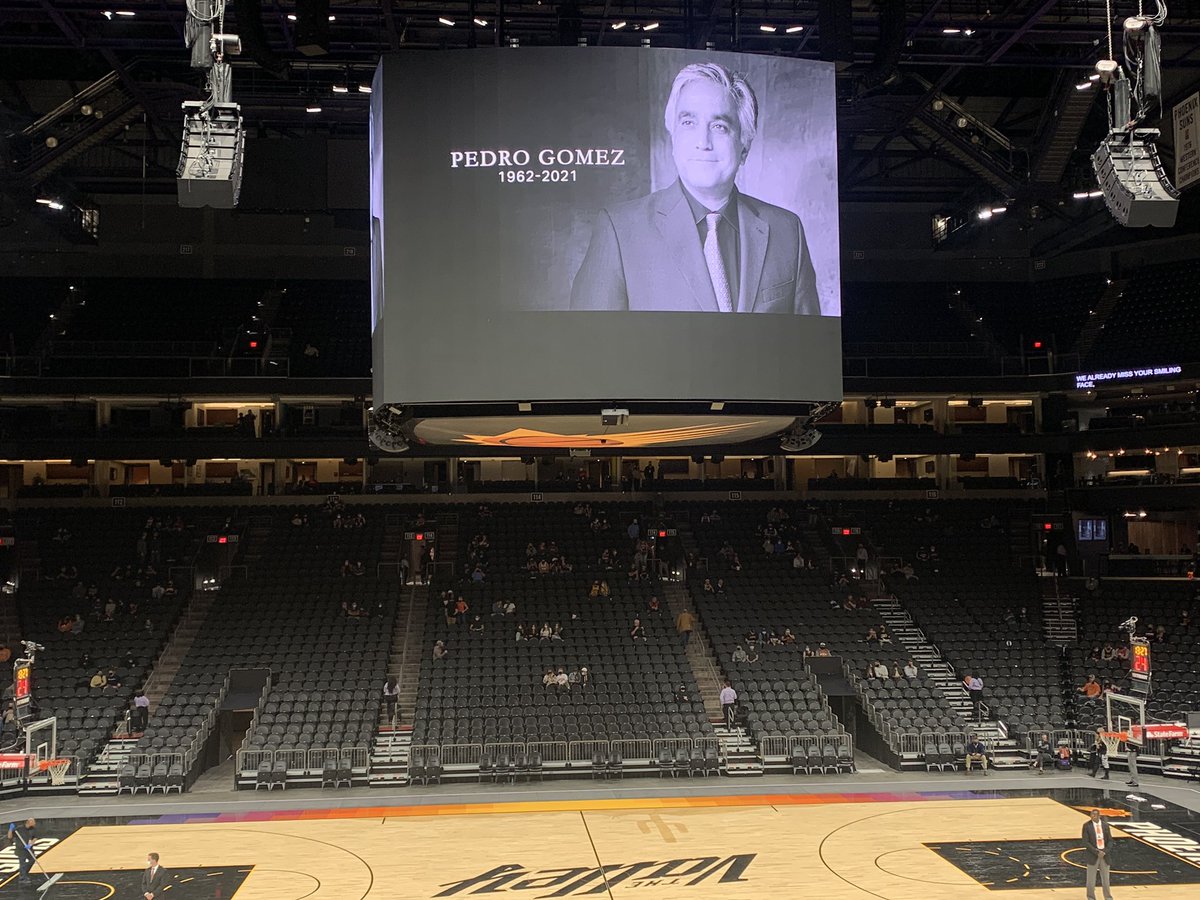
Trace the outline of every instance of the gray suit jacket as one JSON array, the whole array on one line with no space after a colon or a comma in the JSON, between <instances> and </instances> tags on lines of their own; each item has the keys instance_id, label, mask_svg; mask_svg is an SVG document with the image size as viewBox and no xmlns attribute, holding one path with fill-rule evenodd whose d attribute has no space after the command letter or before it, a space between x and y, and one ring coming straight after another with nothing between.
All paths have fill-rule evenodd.
<instances>
[{"instance_id":1,"label":"gray suit jacket","mask_svg":"<svg viewBox=\"0 0 1200 900\"><path fill-rule=\"evenodd\" d=\"M642 198L622 203L601 211L594 224L590 245L572 287L571 308L579 310L621 310L719 312L691 209L678 179L671 186ZM739 278L736 312L820 315L820 306L813 267L800 219L790 211L738 193Z\"/></svg>"}]
</instances>

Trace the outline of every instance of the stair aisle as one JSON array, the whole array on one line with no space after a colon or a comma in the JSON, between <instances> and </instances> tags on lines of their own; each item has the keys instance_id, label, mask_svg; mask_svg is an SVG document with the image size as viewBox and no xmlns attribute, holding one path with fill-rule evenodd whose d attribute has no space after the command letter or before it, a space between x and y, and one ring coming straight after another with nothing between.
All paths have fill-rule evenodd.
<instances>
[{"instance_id":1,"label":"stair aisle","mask_svg":"<svg viewBox=\"0 0 1200 900\"><path fill-rule=\"evenodd\" d=\"M132 737L118 737L110 740L98 757L79 781L77 791L80 796L116 795L119 788L119 776L122 769L127 763L137 743L137 739Z\"/></svg>"},{"instance_id":2,"label":"stair aisle","mask_svg":"<svg viewBox=\"0 0 1200 900\"><path fill-rule=\"evenodd\" d=\"M1015 769L1027 765L1024 751L1010 738L1002 722L988 719L975 723L972 704L958 674L950 664L946 662L935 645L930 641L899 602L893 599L876 599L871 602L886 624L894 640L900 644L921 670L941 691L950 707L962 718L971 732L977 735L991 749L992 767L1000 769Z\"/></svg>"},{"instance_id":3,"label":"stair aisle","mask_svg":"<svg viewBox=\"0 0 1200 900\"><path fill-rule=\"evenodd\" d=\"M381 727L377 733L371 754L368 784L371 787L395 787L409 784L408 764L411 741L411 725Z\"/></svg>"},{"instance_id":4,"label":"stair aisle","mask_svg":"<svg viewBox=\"0 0 1200 900\"><path fill-rule=\"evenodd\" d=\"M711 719L720 745L721 774L731 777L761 777L764 773L764 764L757 747L744 729L739 728L727 729L721 716Z\"/></svg>"},{"instance_id":5,"label":"stair aisle","mask_svg":"<svg viewBox=\"0 0 1200 900\"><path fill-rule=\"evenodd\" d=\"M722 676L720 668L702 623L697 614L695 627L687 647L687 658L696 681L701 691L706 713L710 719L721 717L719 696L722 685ZM673 630L676 618L685 609L691 609L688 594L681 584L673 582L662 582L662 590L670 619L663 627Z\"/></svg>"},{"instance_id":6,"label":"stair aisle","mask_svg":"<svg viewBox=\"0 0 1200 900\"><path fill-rule=\"evenodd\" d=\"M1076 614L1076 598L1061 594L1059 588L1059 578L1041 578L1043 601L1043 628L1046 639L1057 646L1062 647L1072 645L1078 640Z\"/></svg>"}]
</instances>

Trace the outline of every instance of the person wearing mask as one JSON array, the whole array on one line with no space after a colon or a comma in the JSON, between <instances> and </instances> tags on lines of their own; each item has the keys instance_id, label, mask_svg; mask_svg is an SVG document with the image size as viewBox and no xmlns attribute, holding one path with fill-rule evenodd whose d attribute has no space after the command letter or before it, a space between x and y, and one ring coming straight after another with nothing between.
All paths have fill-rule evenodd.
<instances>
[{"instance_id":1,"label":"person wearing mask","mask_svg":"<svg viewBox=\"0 0 1200 900\"><path fill-rule=\"evenodd\" d=\"M690 610L685 608L679 614L676 619L676 625L677 631L682 638L685 649L689 643L696 624L696 620L694 615Z\"/></svg>"},{"instance_id":2,"label":"person wearing mask","mask_svg":"<svg viewBox=\"0 0 1200 900\"><path fill-rule=\"evenodd\" d=\"M971 771L973 763L981 767L985 776L988 776L988 761L985 747L975 734L971 734L965 749L965 768L968 773Z\"/></svg>"},{"instance_id":3,"label":"person wearing mask","mask_svg":"<svg viewBox=\"0 0 1200 900\"><path fill-rule=\"evenodd\" d=\"M394 721L395 715L395 711L399 696L398 681L396 677L392 676L386 680L382 691L386 709L387 718L389 722Z\"/></svg>"}]
</instances>

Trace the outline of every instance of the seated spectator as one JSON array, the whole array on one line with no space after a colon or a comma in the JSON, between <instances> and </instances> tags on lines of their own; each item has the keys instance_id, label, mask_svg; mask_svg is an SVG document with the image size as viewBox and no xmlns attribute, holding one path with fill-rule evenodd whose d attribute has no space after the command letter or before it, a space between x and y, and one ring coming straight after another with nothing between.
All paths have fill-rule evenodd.
<instances>
[{"instance_id":1,"label":"seated spectator","mask_svg":"<svg viewBox=\"0 0 1200 900\"><path fill-rule=\"evenodd\" d=\"M122 687L122 681L114 668L110 667L105 676L105 687L109 689L118 689Z\"/></svg>"},{"instance_id":2,"label":"seated spectator","mask_svg":"<svg viewBox=\"0 0 1200 900\"><path fill-rule=\"evenodd\" d=\"M1155 643L1166 643L1166 629L1164 625L1161 624L1156 627L1153 639Z\"/></svg>"},{"instance_id":3,"label":"seated spectator","mask_svg":"<svg viewBox=\"0 0 1200 900\"><path fill-rule=\"evenodd\" d=\"M505 607L503 601L497 598L493 603L491 609L491 617L499 617L505 615Z\"/></svg>"},{"instance_id":4,"label":"seated spectator","mask_svg":"<svg viewBox=\"0 0 1200 900\"><path fill-rule=\"evenodd\" d=\"M453 614L456 624L465 624L467 621L467 616L470 608L468 603L462 595L458 595L453 607Z\"/></svg>"},{"instance_id":5,"label":"seated spectator","mask_svg":"<svg viewBox=\"0 0 1200 900\"><path fill-rule=\"evenodd\" d=\"M981 766L985 777L988 773L988 760L985 747L975 734L971 734L965 748L965 768L968 773L971 771L973 764Z\"/></svg>"},{"instance_id":6,"label":"seated spectator","mask_svg":"<svg viewBox=\"0 0 1200 900\"><path fill-rule=\"evenodd\" d=\"M892 679L901 679L905 676L898 661L893 663L891 674Z\"/></svg>"},{"instance_id":7,"label":"seated spectator","mask_svg":"<svg viewBox=\"0 0 1200 900\"><path fill-rule=\"evenodd\" d=\"M1101 661L1101 648L1097 645L1093 645L1089 654L1089 661Z\"/></svg>"},{"instance_id":8,"label":"seated spectator","mask_svg":"<svg viewBox=\"0 0 1200 900\"><path fill-rule=\"evenodd\" d=\"M72 621L70 628L70 632L76 635L81 634L84 630L85 624L82 615L77 613Z\"/></svg>"},{"instance_id":9,"label":"seated spectator","mask_svg":"<svg viewBox=\"0 0 1200 900\"><path fill-rule=\"evenodd\" d=\"M137 668L137 661L132 651L128 651L124 656L121 661L123 667L131 670Z\"/></svg>"},{"instance_id":10,"label":"seated spectator","mask_svg":"<svg viewBox=\"0 0 1200 900\"><path fill-rule=\"evenodd\" d=\"M710 578L705 578L702 588L703 592L706 593L711 594L715 593L715 589L712 582Z\"/></svg>"},{"instance_id":11,"label":"seated spectator","mask_svg":"<svg viewBox=\"0 0 1200 900\"><path fill-rule=\"evenodd\" d=\"M647 637L643 626L641 622L640 618L635 618L629 633L631 639L635 641L646 641Z\"/></svg>"},{"instance_id":12,"label":"seated spectator","mask_svg":"<svg viewBox=\"0 0 1200 900\"><path fill-rule=\"evenodd\" d=\"M353 570L353 565L349 559L345 559L341 567L340 573L343 578L351 575Z\"/></svg>"},{"instance_id":13,"label":"seated spectator","mask_svg":"<svg viewBox=\"0 0 1200 900\"><path fill-rule=\"evenodd\" d=\"M561 623L556 622L553 627L551 635L551 640L562 641L563 639L563 628Z\"/></svg>"},{"instance_id":14,"label":"seated spectator","mask_svg":"<svg viewBox=\"0 0 1200 900\"><path fill-rule=\"evenodd\" d=\"M476 564L471 574L471 579L473 583L482 583L485 579L486 576L481 564Z\"/></svg>"},{"instance_id":15,"label":"seated spectator","mask_svg":"<svg viewBox=\"0 0 1200 900\"><path fill-rule=\"evenodd\" d=\"M806 561L800 552L796 552L792 559L792 566L793 570L803 570L806 566Z\"/></svg>"},{"instance_id":16,"label":"seated spectator","mask_svg":"<svg viewBox=\"0 0 1200 900\"><path fill-rule=\"evenodd\" d=\"M1179 625L1185 629L1190 626L1190 609L1185 608L1180 611Z\"/></svg>"},{"instance_id":17,"label":"seated spectator","mask_svg":"<svg viewBox=\"0 0 1200 900\"><path fill-rule=\"evenodd\" d=\"M816 654L809 645L806 645L801 655L805 658L814 657Z\"/></svg>"},{"instance_id":18,"label":"seated spectator","mask_svg":"<svg viewBox=\"0 0 1200 900\"><path fill-rule=\"evenodd\" d=\"M1094 674L1090 674L1084 684L1076 690L1082 694L1089 700L1095 700L1100 697L1102 690L1102 686L1098 683Z\"/></svg>"},{"instance_id":19,"label":"seated spectator","mask_svg":"<svg viewBox=\"0 0 1200 900\"><path fill-rule=\"evenodd\" d=\"M564 668L560 667L555 676L555 683L558 689L563 690L570 690L570 684L569 677Z\"/></svg>"},{"instance_id":20,"label":"seated spectator","mask_svg":"<svg viewBox=\"0 0 1200 900\"><path fill-rule=\"evenodd\" d=\"M723 578L718 578L716 583L714 587L714 593L718 595L726 594L726 587Z\"/></svg>"},{"instance_id":21,"label":"seated spectator","mask_svg":"<svg viewBox=\"0 0 1200 900\"><path fill-rule=\"evenodd\" d=\"M781 643L786 645L795 644L796 639L790 628L785 628L782 636L781 637Z\"/></svg>"},{"instance_id":22,"label":"seated spectator","mask_svg":"<svg viewBox=\"0 0 1200 900\"><path fill-rule=\"evenodd\" d=\"M1034 748L1031 752L1029 766L1032 769L1036 769L1040 774L1044 774L1046 764L1052 760L1054 756L1054 751L1049 739L1049 735L1043 732Z\"/></svg>"},{"instance_id":23,"label":"seated spectator","mask_svg":"<svg viewBox=\"0 0 1200 900\"><path fill-rule=\"evenodd\" d=\"M539 631L539 640L550 640L553 632L549 623L545 622Z\"/></svg>"},{"instance_id":24,"label":"seated spectator","mask_svg":"<svg viewBox=\"0 0 1200 900\"><path fill-rule=\"evenodd\" d=\"M892 640L885 624L880 624L878 635L879 643L882 645L891 645Z\"/></svg>"},{"instance_id":25,"label":"seated spectator","mask_svg":"<svg viewBox=\"0 0 1200 900\"><path fill-rule=\"evenodd\" d=\"M543 686L548 688L552 688L556 687L556 678L554 670L551 668L546 668L544 672L542 680Z\"/></svg>"},{"instance_id":26,"label":"seated spectator","mask_svg":"<svg viewBox=\"0 0 1200 900\"><path fill-rule=\"evenodd\" d=\"M525 632L522 626L518 625L516 629L515 636L515 642L523 642L525 639Z\"/></svg>"},{"instance_id":27,"label":"seated spectator","mask_svg":"<svg viewBox=\"0 0 1200 900\"><path fill-rule=\"evenodd\" d=\"M110 622L114 620L117 610L117 605L115 600L110 597L106 602L104 606L104 621Z\"/></svg>"},{"instance_id":28,"label":"seated spectator","mask_svg":"<svg viewBox=\"0 0 1200 900\"><path fill-rule=\"evenodd\" d=\"M739 644L733 651L731 658L733 663L744 663L748 661L748 655L744 647Z\"/></svg>"},{"instance_id":29,"label":"seated spectator","mask_svg":"<svg viewBox=\"0 0 1200 900\"><path fill-rule=\"evenodd\" d=\"M580 669L579 685L586 686L590 683L590 673L588 667L585 666Z\"/></svg>"},{"instance_id":30,"label":"seated spectator","mask_svg":"<svg viewBox=\"0 0 1200 900\"><path fill-rule=\"evenodd\" d=\"M354 562L352 569L352 574L355 576L364 576L366 572L365 564L361 559Z\"/></svg>"},{"instance_id":31,"label":"seated spectator","mask_svg":"<svg viewBox=\"0 0 1200 900\"><path fill-rule=\"evenodd\" d=\"M159 581L151 590L151 597L155 600L162 600L166 593L166 587Z\"/></svg>"},{"instance_id":32,"label":"seated spectator","mask_svg":"<svg viewBox=\"0 0 1200 900\"><path fill-rule=\"evenodd\" d=\"M1070 747L1066 744L1061 744L1058 748L1055 764L1057 768L1064 770L1070 770L1072 766L1072 753Z\"/></svg>"},{"instance_id":33,"label":"seated spectator","mask_svg":"<svg viewBox=\"0 0 1200 900\"><path fill-rule=\"evenodd\" d=\"M433 658L436 660L440 660L446 657L449 652L445 645L444 641L438 639L435 643L433 650Z\"/></svg>"},{"instance_id":34,"label":"seated spectator","mask_svg":"<svg viewBox=\"0 0 1200 900\"><path fill-rule=\"evenodd\" d=\"M485 629L481 616L477 614L473 618L470 625L470 631L474 633L483 633Z\"/></svg>"},{"instance_id":35,"label":"seated spectator","mask_svg":"<svg viewBox=\"0 0 1200 900\"><path fill-rule=\"evenodd\" d=\"M90 670L93 666L93 662L90 654L85 651L80 655L79 665L81 669Z\"/></svg>"},{"instance_id":36,"label":"seated spectator","mask_svg":"<svg viewBox=\"0 0 1200 900\"><path fill-rule=\"evenodd\" d=\"M746 662L753 664L759 660L759 655L757 645L752 643L747 647L747 658Z\"/></svg>"},{"instance_id":37,"label":"seated spectator","mask_svg":"<svg viewBox=\"0 0 1200 900\"><path fill-rule=\"evenodd\" d=\"M1116 656L1119 661L1128 661L1129 657L1129 649L1127 645L1122 644L1117 647Z\"/></svg>"},{"instance_id":38,"label":"seated spectator","mask_svg":"<svg viewBox=\"0 0 1200 900\"><path fill-rule=\"evenodd\" d=\"M659 599L656 595L652 595L648 602L647 609L648 613L657 616L661 615L661 608Z\"/></svg>"},{"instance_id":39,"label":"seated spectator","mask_svg":"<svg viewBox=\"0 0 1200 900\"><path fill-rule=\"evenodd\" d=\"M600 596L606 598L610 597L611 593L610 588L606 580L601 580L599 588Z\"/></svg>"},{"instance_id":40,"label":"seated spectator","mask_svg":"<svg viewBox=\"0 0 1200 900\"><path fill-rule=\"evenodd\" d=\"M1102 661L1111 661L1115 659L1116 655L1116 650L1111 642L1106 642L1101 652L1100 657Z\"/></svg>"},{"instance_id":41,"label":"seated spectator","mask_svg":"<svg viewBox=\"0 0 1200 900\"><path fill-rule=\"evenodd\" d=\"M889 676L889 672L886 665L880 661L876 661L871 664L870 671L871 677L879 679L887 679Z\"/></svg>"},{"instance_id":42,"label":"seated spectator","mask_svg":"<svg viewBox=\"0 0 1200 900\"><path fill-rule=\"evenodd\" d=\"M61 618L58 623L57 630L61 633L71 633L74 622L74 618L68 615Z\"/></svg>"},{"instance_id":43,"label":"seated spectator","mask_svg":"<svg viewBox=\"0 0 1200 900\"><path fill-rule=\"evenodd\" d=\"M872 625L869 629L865 638L866 644L873 646L878 646L880 642L878 633L876 628Z\"/></svg>"},{"instance_id":44,"label":"seated spectator","mask_svg":"<svg viewBox=\"0 0 1200 900\"><path fill-rule=\"evenodd\" d=\"M677 688L674 695L674 701L679 704L690 704L691 700L689 692L684 684L680 684Z\"/></svg>"},{"instance_id":45,"label":"seated spectator","mask_svg":"<svg viewBox=\"0 0 1200 900\"><path fill-rule=\"evenodd\" d=\"M594 580L591 586L588 594L589 598L598 598L600 595L600 584L599 580Z\"/></svg>"},{"instance_id":46,"label":"seated spectator","mask_svg":"<svg viewBox=\"0 0 1200 900\"><path fill-rule=\"evenodd\" d=\"M914 661L910 659L904 667L903 672L905 677L911 679L917 678L919 674L919 670Z\"/></svg>"},{"instance_id":47,"label":"seated spectator","mask_svg":"<svg viewBox=\"0 0 1200 900\"><path fill-rule=\"evenodd\" d=\"M779 634L772 630L767 637L766 644L772 646L781 646L783 642Z\"/></svg>"},{"instance_id":48,"label":"seated spectator","mask_svg":"<svg viewBox=\"0 0 1200 900\"><path fill-rule=\"evenodd\" d=\"M506 616L513 615L515 614L517 608L515 602L511 601L506 602L504 608L504 612Z\"/></svg>"},{"instance_id":49,"label":"seated spectator","mask_svg":"<svg viewBox=\"0 0 1200 900\"><path fill-rule=\"evenodd\" d=\"M107 684L107 679L105 671L102 669L98 669L94 675L90 678L89 686L94 689L103 689Z\"/></svg>"},{"instance_id":50,"label":"seated spectator","mask_svg":"<svg viewBox=\"0 0 1200 900\"><path fill-rule=\"evenodd\" d=\"M305 524L304 519L299 511L296 511L292 516L290 521L293 527L301 527Z\"/></svg>"},{"instance_id":51,"label":"seated spectator","mask_svg":"<svg viewBox=\"0 0 1200 900\"><path fill-rule=\"evenodd\" d=\"M821 642L819 645L816 656L821 657L831 657L831 652L825 643Z\"/></svg>"}]
</instances>

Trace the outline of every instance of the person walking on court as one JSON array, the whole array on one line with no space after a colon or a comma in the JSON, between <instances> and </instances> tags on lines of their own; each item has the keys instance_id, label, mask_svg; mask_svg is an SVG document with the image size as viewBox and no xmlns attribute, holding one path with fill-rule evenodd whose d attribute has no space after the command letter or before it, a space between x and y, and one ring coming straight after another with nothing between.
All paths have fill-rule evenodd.
<instances>
[{"instance_id":1,"label":"person walking on court","mask_svg":"<svg viewBox=\"0 0 1200 900\"><path fill-rule=\"evenodd\" d=\"M1132 742L1126 743L1127 751L1127 764L1129 775L1129 779L1126 784L1133 787L1138 787L1138 768L1137 764L1138 752L1137 746Z\"/></svg>"},{"instance_id":2,"label":"person walking on court","mask_svg":"<svg viewBox=\"0 0 1200 900\"><path fill-rule=\"evenodd\" d=\"M1086 863L1086 892L1087 900L1096 900L1095 893L1096 876L1099 871L1104 900L1112 900L1110 885L1110 876L1113 857L1113 838L1109 824L1101 818L1099 809L1095 808L1091 810L1090 821L1084 824L1081 837L1084 842L1083 852Z\"/></svg>"},{"instance_id":3,"label":"person walking on court","mask_svg":"<svg viewBox=\"0 0 1200 900\"><path fill-rule=\"evenodd\" d=\"M733 730L735 722L735 709L738 697L737 692L733 689L729 680L725 678L719 697L725 725L727 729Z\"/></svg>"},{"instance_id":4,"label":"person walking on court","mask_svg":"<svg viewBox=\"0 0 1200 900\"><path fill-rule=\"evenodd\" d=\"M159 854L151 851L147 856L148 867L143 872L141 883L141 889L144 900L161 900L170 881L167 871L159 865Z\"/></svg>"},{"instance_id":5,"label":"person walking on court","mask_svg":"<svg viewBox=\"0 0 1200 900\"><path fill-rule=\"evenodd\" d=\"M676 619L676 627L683 640L684 648L688 646L696 623L695 616L686 608L679 613Z\"/></svg>"},{"instance_id":6,"label":"person walking on court","mask_svg":"<svg viewBox=\"0 0 1200 900\"><path fill-rule=\"evenodd\" d=\"M1107 748L1098 729L1091 750L1089 770L1090 777L1096 777L1099 771L1104 771L1101 780L1109 780L1109 765L1107 757Z\"/></svg>"}]
</instances>

